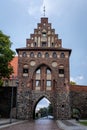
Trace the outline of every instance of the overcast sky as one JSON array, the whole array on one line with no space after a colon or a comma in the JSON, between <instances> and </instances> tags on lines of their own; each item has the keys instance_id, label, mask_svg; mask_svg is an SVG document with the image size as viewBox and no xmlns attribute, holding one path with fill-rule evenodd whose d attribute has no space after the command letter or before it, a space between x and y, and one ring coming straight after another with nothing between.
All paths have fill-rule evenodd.
<instances>
[{"instance_id":1,"label":"overcast sky","mask_svg":"<svg viewBox=\"0 0 87 130\"><path fill-rule=\"evenodd\" d=\"M87 85L87 38L87 0L40 0L1 0L0 3L0 30L1 30L6 34L10 36L13 43L12 49L15 50L15 48L25 47L26 45L26 38L28 38L30 37L30 33L33 33L34 32L34 28L37 28L37 23L41 22L40 21L40 18L43 17L43 7L45 4L46 10L46 17L48 17L50 23L52 23L52 28L55 28L56 34L59 34L59 38L62 39L62 44L64 48L68 48L72 49L72 53L70 59L70 76L71 80L74 80L77 84L82 85Z\"/></svg>"},{"instance_id":2,"label":"overcast sky","mask_svg":"<svg viewBox=\"0 0 87 130\"><path fill-rule=\"evenodd\" d=\"M36 111L40 109L41 108L48 107L50 103L48 99L44 98L41 99L43 100L40 100L36 107Z\"/></svg>"}]
</instances>

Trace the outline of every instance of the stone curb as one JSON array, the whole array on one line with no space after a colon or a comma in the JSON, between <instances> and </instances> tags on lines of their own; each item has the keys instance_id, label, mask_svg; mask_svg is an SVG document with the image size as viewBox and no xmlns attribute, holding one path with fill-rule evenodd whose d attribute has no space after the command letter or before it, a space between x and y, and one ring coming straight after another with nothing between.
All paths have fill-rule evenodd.
<instances>
[{"instance_id":1,"label":"stone curb","mask_svg":"<svg viewBox=\"0 0 87 130\"><path fill-rule=\"evenodd\" d=\"M5 128L13 125L23 123L27 121L25 120L19 120L15 121L11 123L5 121L4 123L4 120L2 124L0 124L0 129L3 128Z\"/></svg>"},{"instance_id":2,"label":"stone curb","mask_svg":"<svg viewBox=\"0 0 87 130\"><path fill-rule=\"evenodd\" d=\"M64 130L87 130L87 127L79 124L79 123L74 120L67 120L67 122L72 123L73 123L73 126L69 126L64 124L62 121L63 120L57 120L58 127Z\"/></svg>"}]
</instances>

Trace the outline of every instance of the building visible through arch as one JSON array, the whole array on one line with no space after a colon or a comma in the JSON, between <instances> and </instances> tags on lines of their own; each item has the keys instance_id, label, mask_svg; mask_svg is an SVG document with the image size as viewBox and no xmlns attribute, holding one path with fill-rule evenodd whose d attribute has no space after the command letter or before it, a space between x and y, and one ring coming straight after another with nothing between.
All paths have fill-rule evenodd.
<instances>
[{"instance_id":1,"label":"building visible through arch","mask_svg":"<svg viewBox=\"0 0 87 130\"><path fill-rule=\"evenodd\" d=\"M41 17L41 22L37 24L37 28L35 29L33 34L30 34L30 38L26 40L26 47L22 48L17 48L16 50L18 54L18 76L19 80L18 95L17 99L18 105L18 109L17 107L18 113L18 118L23 119L32 119L33 117L33 111L38 100L39 100L43 97L47 97L47 99L49 99L52 104L53 108L53 114L55 119L68 119L71 117L70 106L70 101L68 84L70 80L69 59L71 53L71 49L63 48L61 39L58 38L58 34L55 33L55 29L51 27L51 23L48 22L48 18L44 17L42 19Z\"/></svg>"}]
</instances>

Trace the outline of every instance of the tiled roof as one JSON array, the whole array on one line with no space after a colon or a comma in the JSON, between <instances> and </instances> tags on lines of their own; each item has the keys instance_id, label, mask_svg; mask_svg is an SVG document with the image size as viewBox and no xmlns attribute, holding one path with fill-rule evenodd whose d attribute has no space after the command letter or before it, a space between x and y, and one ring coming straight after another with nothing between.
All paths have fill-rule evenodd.
<instances>
[{"instance_id":1,"label":"tiled roof","mask_svg":"<svg viewBox=\"0 0 87 130\"><path fill-rule=\"evenodd\" d=\"M18 75L18 56L15 56L11 62L10 62L13 67L13 68L14 74L13 72L14 77L17 77Z\"/></svg>"}]
</instances>

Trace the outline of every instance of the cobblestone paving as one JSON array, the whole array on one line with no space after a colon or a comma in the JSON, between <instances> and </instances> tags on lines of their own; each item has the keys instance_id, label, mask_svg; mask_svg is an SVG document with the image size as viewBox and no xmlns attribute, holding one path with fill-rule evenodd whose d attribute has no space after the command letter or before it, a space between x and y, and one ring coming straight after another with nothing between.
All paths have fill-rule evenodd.
<instances>
[{"instance_id":1,"label":"cobblestone paving","mask_svg":"<svg viewBox=\"0 0 87 130\"><path fill-rule=\"evenodd\" d=\"M62 130L60 129L59 129L56 123L56 121L52 120L38 120L30 122L28 121L21 124L17 124L12 126L8 126L10 127L0 129L1 130Z\"/></svg>"}]
</instances>

